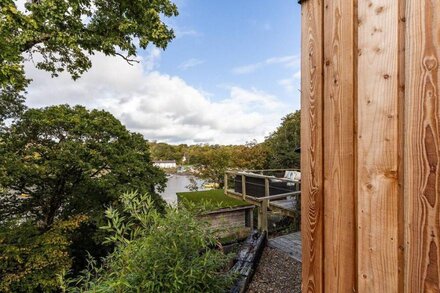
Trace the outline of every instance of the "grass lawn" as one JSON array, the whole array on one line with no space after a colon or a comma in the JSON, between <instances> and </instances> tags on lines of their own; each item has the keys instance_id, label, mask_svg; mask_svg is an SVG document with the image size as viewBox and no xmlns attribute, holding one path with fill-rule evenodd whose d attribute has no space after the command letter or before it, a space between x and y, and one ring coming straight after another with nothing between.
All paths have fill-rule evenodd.
<instances>
[{"instance_id":1,"label":"grass lawn","mask_svg":"<svg viewBox=\"0 0 440 293\"><path fill-rule=\"evenodd\" d=\"M224 191L221 189L215 189L217 190L212 190L191 192L187 192L177 193L178 201L187 201L197 205L197 204L201 204L204 202L209 202L209 204L219 208L235 207L240 206L245 206L250 204L243 201L234 199L224 195Z\"/></svg>"}]
</instances>

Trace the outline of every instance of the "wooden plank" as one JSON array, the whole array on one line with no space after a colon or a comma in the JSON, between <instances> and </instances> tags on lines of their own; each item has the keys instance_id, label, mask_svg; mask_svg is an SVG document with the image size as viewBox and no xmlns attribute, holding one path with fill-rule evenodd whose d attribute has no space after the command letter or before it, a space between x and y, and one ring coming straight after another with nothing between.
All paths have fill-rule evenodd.
<instances>
[{"instance_id":1,"label":"wooden plank","mask_svg":"<svg viewBox=\"0 0 440 293\"><path fill-rule=\"evenodd\" d=\"M398 118L399 148L398 157L400 158L398 168L399 190L398 207L398 222L399 220L398 232L398 292L404 292L405 257L404 253L405 241L404 237L405 231L405 221L404 214L405 210L404 201L404 138L403 140L404 132L404 118L405 84L405 43L406 21L405 16L406 4L406 0L401 0L399 3L399 25L398 29L399 47L399 67L398 80L399 84L398 99L399 109Z\"/></svg>"},{"instance_id":2,"label":"wooden plank","mask_svg":"<svg viewBox=\"0 0 440 293\"><path fill-rule=\"evenodd\" d=\"M301 227L303 239L302 255L304 260L302 270L302 292L323 292L323 201L322 197L323 191L323 180L322 133L322 117L323 71L322 67L323 61L323 0L310 0L302 3L302 54L301 69L302 73L301 90L301 119L302 123L301 132L301 138L302 194L301 198L302 216Z\"/></svg>"},{"instance_id":3,"label":"wooden plank","mask_svg":"<svg viewBox=\"0 0 440 293\"><path fill-rule=\"evenodd\" d=\"M399 199L398 172L399 160L398 155L399 147L398 98L399 76L399 40L398 36L399 6L400 0L391 1L382 0L358 2L358 88L357 117L358 123L357 150L357 213L358 231L357 244L358 292L398 292L399 285L398 276L398 240L399 222L398 207Z\"/></svg>"},{"instance_id":4,"label":"wooden plank","mask_svg":"<svg viewBox=\"0 0 440 293\"><path fill-rule=\"evenodd\" d=\"M440 2L429 0L407 0L406 65L405 134L405 194L407 199L405 203L406 213L406 249L405 292L440 292L440 69Z\"/></svg>"},{"instance_id":5,"label":"wooden plank","mask_svg":"<svg viewBox=\"0 0 440 293\"><path fill-rule=\"evenodd\" d=\"M325 256L324 260L325 292L349 292L356 291L356 264L355 205L355 195L354 144L355 83L355 38L357 23L354 4L353 0L326 0L324 12L324 120L324 203L324 219L325 227L324 236L325 242L324 246Z\"/></svg>"},{"instance_id":6,"label":"wooden plank","mask_svg":"<svg viewBox=\"0 0 440 293\"><path fill-rule=\"evenodd\" d=\"M300 238L296 241L292 241L295 237L298 238L298 236L294 234L299 234L299 232L295 233L294 233L277 237L269 240L268 243L269 246L280 250L284 252L289 254L289 256L300 262L302 261L302 246Z\"/></svg>"}]
</instances>

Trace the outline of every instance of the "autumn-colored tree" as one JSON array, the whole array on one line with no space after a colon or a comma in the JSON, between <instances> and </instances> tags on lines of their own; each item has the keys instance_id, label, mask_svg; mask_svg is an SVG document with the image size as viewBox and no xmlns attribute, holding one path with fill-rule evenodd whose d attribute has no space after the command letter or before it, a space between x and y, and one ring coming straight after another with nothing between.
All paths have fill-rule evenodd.
<instances>
[{"instance_id":1,"label":"autumn-colored tree","mask_svg":"<svg viewBox=\"0 0 440 293\"><path fill-rule=\"evenodd\" d=\"M246 145L233 146L231 150L232 163L231 165L236 168L252 170L260 170L265 167L267 154L268 151L265 144L259 143L254 141L244 144Z\"/></svg>"},{"instance_id":2,"label":"autumn-colored tree","mask_svg":"<svg viewBox=\"0 0 440 293\"><path fill-rule=\"evenodd\" d=\"M217 184L222 187L224 183L224 176L225 172L231 165L231 157L230 153L226 148L222 147L212 147L205 152L201 155L200 162L197 166L198 166L200 171L199 176L202 178Z\"/></svg>"},{"instance_id":3,"label":"autumn-colored tree","mask_svg":"<svg viewBox=\"0 0 440 293\"><path fill-rule=\"evenodd\" d=\"M70 270L72 263L72 259L70 253L70 246L71 244L70 235L88 218L80 215L66 220L57 220L45 233L41 233L37 226L31 221L19 222L3 222L0 228L0 292L55 292L59 290L61 283L59 278Z\"/></svg>"}]
</instances>

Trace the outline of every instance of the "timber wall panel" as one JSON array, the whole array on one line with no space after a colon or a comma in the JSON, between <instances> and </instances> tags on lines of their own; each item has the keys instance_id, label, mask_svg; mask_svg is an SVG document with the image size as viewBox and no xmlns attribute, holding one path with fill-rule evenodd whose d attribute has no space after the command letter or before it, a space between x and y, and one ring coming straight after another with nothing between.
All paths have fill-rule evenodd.
<instances>
[{"instance_id":1,"label":"timber wall panel","mask_svg":"<svg viewBox=\"0 0 440 293\"><path fill-rule=\"evenodd\" d=\"M355 267L356 255L355 222L355 197L353 181L355 181L354 164L354 108L355 94L354 53L355 23L353 0L326 0L324 10L324 49L324 109L324 211L324 252L324 287L327 292L352 292L356 287L356 276Z\"/></svg>"},{"instance_id":2,"label":"timber wall panel","mask_svg":"<svg viewBox=\"0 0 440 293\"><path fill-rule=\"evenodd\" d=\"M398 36L399 0L389 1L381 1L360 1L358 8L359 25L358 32L358 92L357 180L358 249L358 278L359 292L398 292L398 215L399 191L398 178L399 154L398 118L399 106L398 102L399 44ZM384 275L388 281L383 282Z\"/></svg>"},{"instance_id":3,"label":"timber wall panel","mask_svg":"<svg viewBox=\"0 0 440 293\"><path fill-rule=\"evenodd\" d=\"M301 160L303 176L302 193L303 278L303 292L440 292L440 0L304 0L302 6L302 123Z\"/></svg>"},{"instance_id":4,"label":"timber wall panel","mask_svg":"<svg viewBox=\"0 0 440 293\"><path fill-rule=\"evenodd\" d=\"M302 79L301 118L305 123L306 127L302 127L301 134L302 153L301 157L302 171L305 176L302 182L302 194L307 194L301 198L302 214L302 225L301 223L303 249L302 254L304 258L308 260L303 266L302 275L302 292L323 292L323 227L322 223L323 213L323 200L322 196L323 186L322 135L322 96L323 92L322 83L323 73L322 69L323 57L322 53L323 47L323 37L322 33L323 21L323 0L307 1L302 6L302 25L305 29L302 33L302 48L303 56L300 69L307 74Z\"/></svg>"},{"instance_id":5,"label":"timber wall panel","mask_svg":"<svg viewBox=\"0 0 440 293\"><path fill-rule=\"evenodd\" d=\"M439 292L440 266L440 168L440 74L439 70L440 56L440 2L427 0L407 0L406 76L405 157L405 194L407 199L406 206L406 273L406 292Z\"/></svg>"}]
</instances>

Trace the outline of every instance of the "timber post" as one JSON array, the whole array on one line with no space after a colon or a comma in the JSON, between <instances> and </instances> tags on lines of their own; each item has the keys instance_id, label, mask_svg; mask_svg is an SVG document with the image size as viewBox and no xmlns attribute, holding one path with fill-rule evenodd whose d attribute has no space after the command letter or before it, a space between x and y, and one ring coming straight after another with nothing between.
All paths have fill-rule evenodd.
<instances>
[{"instance_id":1,"label":"timber post","mask_svg":"<svg viewBox=\"0 0 440 293\"><path fill-rule=\"evenodd\" d=\"M227 195L228 187L228 174L229 173L225 172L224 179L224 194Z\"/></svg>"},{"instance_id":2,"label":"timber post","mask_svg":"<svg viewBox=\"0 0 440 293\"><path fill-rule=\"evenodd\" d=\"M242 181L242 195L244 201L246 198L246 177L245 175L241 175Z\"/></svg>"}]
</instances>

